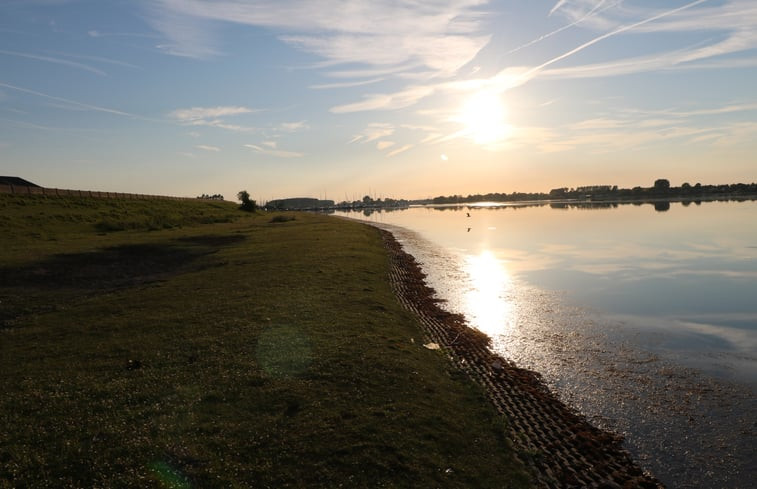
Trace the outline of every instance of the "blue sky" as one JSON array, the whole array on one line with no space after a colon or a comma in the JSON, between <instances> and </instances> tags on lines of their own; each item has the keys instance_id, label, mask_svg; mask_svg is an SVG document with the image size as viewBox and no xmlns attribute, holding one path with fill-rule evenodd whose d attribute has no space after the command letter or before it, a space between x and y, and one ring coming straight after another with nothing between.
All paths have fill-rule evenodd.
<instances>
[{"instance_id":1,"label":"blue sky","mask_svg":"<svg viewBox=\"0 0 757 489\"><path fill-rule=\"evenodd\" d=\"M672 184L753 182L757 174L757 4L754 0L649 1L637 0L370 0L131 0L6 0L0 3L0 174L19 176L50 187L192 196L219 193L231 200L244 188L258 201L299 195L350 201L363 196L419 198L456 193L546 191L554 187L602 184L651 186L656 178L668 178Z\"/></svg>"}]
</instances>

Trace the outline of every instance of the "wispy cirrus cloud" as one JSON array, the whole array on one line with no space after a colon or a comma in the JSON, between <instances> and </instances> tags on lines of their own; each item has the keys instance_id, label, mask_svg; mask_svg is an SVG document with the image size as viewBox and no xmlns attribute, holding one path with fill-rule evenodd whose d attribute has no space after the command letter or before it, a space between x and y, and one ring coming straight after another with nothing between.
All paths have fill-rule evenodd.
<instances>
[{"instance_id":1,"label":"wispy cirrus cloud","mask_svg":"<svg viewBox=\"0 0 757 489\"><path fill-rule=\"evenodd\" d=\"M599 63L562 68L543 70L540 76L570 78L615 76L653 71L719 69L756 66L757 62L753 56L733 58L736 53L757 49L757 3L751 1L735 0L718 5L706 5L707 0L698 0L675 9L662 12L636 8L611 10L600 25L619 24L631 14L638 16L648 16L644 20L618 27L611 32L589 42L593 43L629 30L639 34L703 32L712 33L712 37L695 46L663 51L650 55L613 60ZM571 19L583 10L575 8L567 11ZM692 62L727 56L731 57L703 63ZM585 4L579 1L567 3Z\"/></svg>"},{"instance_id":2,"label":"wispy cirrus cloud","mask_svg":"<svg viewBox=\"0 0 757 489\"><path fill-rule=\"evenodd\" d=\"M751 0L728 0L716 3L709 0L701 0L688 3L673 9L636 6L628 2L623 2L622 7L614 9L606 8L597 11L597 2L588 0L568 0L561 3L560 13L573 21L581 21L585 27L599 31L622 29L631 30L638 34L663 33L684 33L709 32L713 34L701 47L688 50L690 58L677 61L690 61L757 48L757 4ZM593 15L585 16L588 9L595 11Z\"/></svg>"},{"instance_id":3,"label":"wispy cirrus cloud","mask_svg":"<svg viewBox=\"0 0 757 489\"><path fill-rule=\"evenodd\" d=\"M183 109L177 109L169 113L168 116L173 119L184 125L195 126L206 126L219 128L236 132L247 132L251 133L260 131L258 128L228 123L224 118L229 117L252 113L260 111L251 108L240 106L217 106L215 107L195 107Z\"/></svg>"},{"instance_id":4,"label":"wispy cirrus cloud","mask_svg":"<svg viewBox=\"0 0 757 489\"><path fill-rule=\"evenodd\" d=\"M309 127L306 121L302 120L300 121L290 122L286 122L279 124L280 130L287 132L292 132L301 130L306 129Z\"/></svg>"},{"instance_id":5,"label":"wispy cirrus cloud","mask_svg":"<svg viewBox=\"0 0 757 489\"><path fill-rule=\"evenodd\" d=\"M243 146L257 153L280 158L299 158L304 156L304 153L285 150L278 148L278 143L274 141L265 141L259 144L244 144Z\"/></svg>"},{"instance_id":6,"label":"wispy cirrus cloud","mask_svg":"<svg viewBox=\"0 0 757 489\"><path fill-rule=\"evenodd\" d=\"M749 112L757 112L757 103L735 103L719 107L685 110L675 108L662 110L646 111L616 108L609 111L612 115L585 119L574 123L551 127L518 127L506 142L509 148L529 148L546 153L568 151L580 148L584 151L597 154L648 148L658 144L668 144L675 141L677 145L693 146L705 143L709 147L734 147L752 144L757 138L757 124L746 117ZM732 114L744 111L746 120L713 119L712 116Z\"/></svg>"},{"instance_id":7,"label":"wispy cirrus cloud","mask_svg":"<svg viewBox=\"0 0 757 489\"><path fill-rule=\"evenodd\" d=\"M202 59L220 55L221 51L217 47L217 41L211 25L192 15L183 12L181 8L172 8L161 5L161 2L146 2L147 22L162 36L162 42L156 45L158 49L168 54L176 56ZM192 2L186 2L186 7L190 6Z\"/></svg>"},{"instance_id":8,"label":"wispy cirrus cloud","mask_svg":"<svg viewBox=\"0 0 757 489\"><path fill-rule=\"evenodd\" d=\"M371 94L364 96L362 101L336 106L329 109L334 113L344 113L375 110L392 110L404 108L414 105L419 101L433 94L438 87L434 85L426 85L424 86L410 86L401 91L393 93L385 93Z\"/></svg>"},{"instance_id":9,"label":"wispy cirrus cloud","mask_svg":"<svg viewBox=\"0 0 757 489\"><path fill-rule=\"evenodd\" d=\"M489 42L490 36L482 31L483 16L479 8L487 4L489 0L452 0L445 2L398 2L391 0L376 0L369 2L357 2L349 0L326 0L315 2L304 0L262 0L251 3L239 0L161 0L149 4L146 10L148 22L167 39L161 48L172 54L202 58L214 55L219 52L211 21L232 23L277 29L281 41L303 51L317 55L332 64L359 64L367 66L391 66L404 65L410 68L427 68L441 75L450 75L469 62Z\"/></svg>"},{"instance_id":10,"label":"wispy cirrus cloud","mask_svg":"<svg viewBox=\"0 0 757 489\"><path fill-rule=\"evenodd\" d=\"M380 152L386 152L386 157L392 157L408 150L416 145L409 143L401 146L394 140L389 137L395 135L398 129L408 131L415 131L419 130L424 131L433 130L425 126L421 127L408 125L401 125L398 127L392 124L386 123L370 123L360 133L355 135L349 142L349 144L357 143L362 144L371 143Z\"/></svg>"},{"instance_id":11,"label":"wispy cirrus cloud","mask_svg":"<svg viewBox=\"0 0 757 489\"><path fill-rule=\"evenodd\" d=\"M671 110L663 112L666 114L682 117L701 116L735 113L736 112L757 111L757 103L741 103L737 104L730 104L719 107L705 108L693 110Z\"/></svg>"},{"instance_id":12,"label":"wispy cirrus cloud","mask_svg":"<svg viewBox=\"0 0 757 489\"><path fill-rule=\"evenodd\" d=\"M373 78L368 80L353 81L349 82L341 82L325 84L312 85L308 88L320 90L328 89L347 88L361 86L378 83L384 80L386 78Z\"/></svg>"},{"instance_id":13,"label":"wispy cirrus cloud","mask_svg":"<svg viewBox=\"0 0 757 489\"><path fill-rule=\"evenodd\" d=\"M215 107L194 107L187 109L178 109L171 112L170 116L183 122L191 122L199 120L203 120L219 118L225 116L244 114L253 112L253 109L240 106L219 106Z\"/></svg>"},{"instance_id":14,"label":"wispy cirrus cloud","mask_svg":"<svg viewBox=\"0 0 757 489\"><path fill-rule=\"evenodd\" d=\"M735 0L706 11L722 19L713 25L701 22L702 5L711 0L695 0L674 8L655 10L635 8L618 8L619 2L610 3L600 0L567 0L556 3L552 12L565 13L571 22L568 26L591 24L591 28L602 28L608 31L534 66L508 66L489 78L473 78L455 81L443 81L422 85L411 85L392 93L377 93L365 95L362 100L333 107L331 112L342 113L372 110L390 110L409 107L436 93L454 91L470 93L482 89L500 93L523 85L536 78L562 78L605 77L674 69L704 69L705 65L686 65L696 60L729 54L757 47L757 38L753 34L757 29L757 14L752 15L752 11L757 11L757 4L747 6L743 0ZM695 27L699 30L717 32L723 30L728 32L726 40L711 42L704 46L666 51L641 57L615 58L605 62L556 68L550 67L610 38L631 33L656 32L673 32ZM752 58L751 62L743 60L725 60L711 66L750 66L756 64ZM735 25L728 25L741 9L746 13ZM685 20L694 15L693 10L701 18L698 25ZM535 43L532 41L521 47Z\"/></svg>"},{"instance_id":15,"label":"wispy cirrus cloud","mask_svg":"<svg viewBox=\"0 0 757 489\"><path fill-rule=\"evenodd\" d=\"M395 132L395 127L393 124L385 123L371 123L361 132L353 136L349 142L350 144L359 142L366 143L390 136Z\"/></svg>"},{"instance_id":16,"label":"wispy cirrus cloud","mask_svg":"<svg viewBox=\"0 0 757 489\"><path fill-rule=\"evenodd\" d=\"M757 66L755 57L736 55L757 48L757 3L743 0L695 0L661 7L620 0L558 0L544 15L564 18L566 23L504 52L509 55L575 28L596 33L586 41L566 47L532 66L505 66L490 77L477 70L467 70L467 78L459 73L491 39L479 14L488 0L462 0L442 3L351 2L344 0L325 0L317 5L303 0L263 0L253 4L235 0L159 0L149 9L153 27L165 38L175 54L198 57L216 56L221 50L212 28L224 22L270 28L285 44L320 57L322 61L309 67L344 81L311 85L310 89L371 88L349 100L334 104L329 110L336 114L409 108L436 95L451 95L457 98L484 90L500 94L539 79L549 80L609 77L651 72ZM724 127L714 130L687 124L686 117L697 117L692 113L631 120L615 117L594 116L569 128L517 127L506 143L507 147L529 146L544 151L563 151L584 145L600 152L654 144L663 140L698 141L735 141L751 134L752 126ZM659 52L637 55L598 50L605 61L575 64L576 55L618 36L664 34L698 33L698 39L660 45ZM373 123L351 138L350 143L370 143L389 157L406 152L415 145L396 143L404 139L397 125ZM232 107L217 107L216 113L209 109L188 109L173 117L185 124L211 126L242 132L258 132L262 130L230 124L226 119L246 112L234 112ZM436 120L413 140L416 144L438 144L462 137L459 128L445 127L451 108L425 116ZM297 157L303 154L284 150L266 142L244 145L255 152L278 157ZM274 131L297 131L307 126L296 121L268 127ZM388 89L382 82L404 79L408 83ZM738 111L736 106L717 110Z\"/></svg>"},{"instance_id":17,"label":"wispy cirrus cloud","mask_svg":"<svg viewBox=\"0 0 757 489\"><path fill-rule=\"evenodd\" d=\"M413 148L416 145L412 144L406 144L386 154L387 157L392 157L409 150Z\"/></svg>"},{"instance_id":18,"label":"wispy cirrus cloud","mask_svg":"<svg viewBox=\"0 0 757 489\"><path fill-rule=\"evenodd\" d=\"M273 124L266 128L246 126L228 122L228 118L261 112L261 110L242 106L225 106L203 107L195 107L177 109L168 113L168 117L182 125L195 127L200 126L211 127L240 133L263 134L275 138L281 135L304 130L309 127L307 121L303 120ZM244 146L259 153L282 158L289 158L302 157L303 153L279 149L276 140L271 139L262 143L256 144L245 144ZM222 149L217 146L200 144L193 147L205 151L218 152ZM199 133L193 131L188 134L193 137L200 137Z\"/></svg>"},{"instance_id":19,"label":"wispy cirrus cloud","mask_svg":"<svg viewBox=\"0 0 757 489\"><path fill-rule=\"evenodd\" d=\"M714 128L708 135L708 140L715 146L726 148L732 148L739 145L752 144L757 138L757 122L746 121L744 122L737 122L725 124Z\"/></svg>"},{"instance_id":20,"label":"wispy cirrus cloud","mask_svg":"<svg viewBox=\"0 0 757 489\"><path fill-rule=\"evenodd\" d=\"M392 141L383 140L376 142L376 148L380 151L382 151L391 147L395 145L396 143Z\"/></svg>"},{"instance_id":21,"label":"wispy cirrus cloud","mask_svg":"<svg viewBox=\"0 0 757 489\"><path fill-rule=\"evenodd\" d=\"M198 149L205 151L212 152L218 152L222 151L220 147L209 145L202 144L198 145L195 145L195 148Z\"/></svg>"},{"instance_id":22,"label":"wispy cirrus cloud","mask_svg":"<svg viewBox=\"0 0 757 489\"><path fill-rule=\"evenodd\" d=\"M549 66L572 56L602 41L615 36L638 29L643 26L661 19L677 14L686 10L697 6L710 0L696 0L682 6L654 14L632 23L623 25L606 33L596 37L531 69L527 73L528 76L532 76Z\"/></svg>"}]
</instances>

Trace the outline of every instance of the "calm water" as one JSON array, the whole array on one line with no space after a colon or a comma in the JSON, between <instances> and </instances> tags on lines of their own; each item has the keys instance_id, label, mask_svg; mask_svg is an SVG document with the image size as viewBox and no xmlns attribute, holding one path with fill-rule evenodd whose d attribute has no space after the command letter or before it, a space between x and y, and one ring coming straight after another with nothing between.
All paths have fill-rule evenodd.
<instances>
[{"instance_id":1,"label":"calm water","mask_svg":"<svg viewBox=\"0 0 757 489\"><path fill-rule=\"evenodd\" d=\"M412 209L369 214L338 213L390 228L421 264L448 309L465 314L471 325L489 333L498 352L542 374L549 385L565 401L600 426L626 435L626 445L640 463L671 487L752 487L757 473L757 227L757 202L688 204L673 203L663 212L649 204L601 207L555 206L477 206Z\"/></svg>"}]
</instances>

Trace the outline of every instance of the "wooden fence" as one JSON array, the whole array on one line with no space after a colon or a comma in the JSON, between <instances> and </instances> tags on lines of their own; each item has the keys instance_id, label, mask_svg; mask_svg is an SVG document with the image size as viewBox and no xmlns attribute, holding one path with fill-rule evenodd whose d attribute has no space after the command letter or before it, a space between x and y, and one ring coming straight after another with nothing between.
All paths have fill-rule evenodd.
<instances>
[{"instance_id":1,"label":"wooden fence","mask_svg":"<svg viewBox=\"0 0 757 489\"><path fill-rule=\"evenodd\" d=\"M107 192L63 189L0 184L0 193L19 195L39 195L61 197L68 196L98 198L115 199L144 200L197 200L189 197L180 197L153 195L124 193L116 192Z\"/></svg>"}]
</instances>

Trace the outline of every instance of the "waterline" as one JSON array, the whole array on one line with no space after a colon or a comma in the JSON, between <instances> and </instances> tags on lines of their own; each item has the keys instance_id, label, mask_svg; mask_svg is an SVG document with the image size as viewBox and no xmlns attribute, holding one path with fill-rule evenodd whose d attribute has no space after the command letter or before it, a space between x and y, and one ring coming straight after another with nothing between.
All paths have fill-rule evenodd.
<instances>
[{"instance_id":1,"label":"waterline","mask_svg":"<svg viewBox=\"0 0 757 489\"><path fill-rule=\"evenodd\" d=\"M547 219L550 228L537 233L529 231L540 226L524 211L471 209L469 219L464 212L419 209L412 215L395 212L370 219L377 225L390 228L410 254L414 255L428 275L427 280L451 312L463 313L471 324L492 336L494 349L523 367L540 372L552 390L564 401L587 416L595 425L625 435L626 445L638 461L671 486L702 487L747 487L757 475L753 466L755 433L752 416L757 410L754 387L754 314L745 306L749 283L738 282L751 273L749 261L755 252L747 245L752 236L741 228L728 235L720 225L714 225L715 240L705 232L675 251L670 243L665 246L667 222L651 221L632 213L622 225L635 227L639 238L612 245L612 235L618 232L617 215L581 213L571 223ZM729 297L720 301L721 290L690 305L683 292L700 292L696 281L673 288L668 277L689 269L696 280L729 277ZM614 298L621 307L605 310L585 298ZM673 313L664 314L649 300L656 295L667 300ZM593 226L603 226L605 236L584 233ZM632 284L647 294L623 296ZM581 256L579 242L588 244L592 254ZM709 213L721 221L734 221L734 214L721 216ZM710 223L697 216L706 231ZM743 219L744 208L732 210ZM614 258L628 254L626 263ZM611 286L620 285L621 295Z\"/></svg>"}]
</instances>

